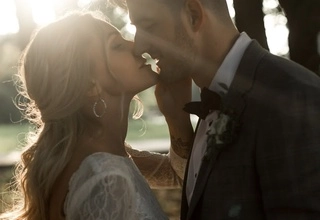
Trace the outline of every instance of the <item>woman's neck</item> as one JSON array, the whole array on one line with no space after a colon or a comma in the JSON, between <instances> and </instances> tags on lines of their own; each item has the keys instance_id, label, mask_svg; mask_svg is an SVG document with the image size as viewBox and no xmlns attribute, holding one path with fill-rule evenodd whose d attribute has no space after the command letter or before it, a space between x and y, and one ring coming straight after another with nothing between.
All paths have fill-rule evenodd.
<instances>
[{"instance_id":1,"label":"woman's neck","mask_svg":"<svg viewBox=\"0 0 320 220\"><path fill-rule=\"evenodd\" d=\"M96 120L90 119L87 120L85 132L83 136L83 143L87 143L82 147L89 148L89 151L103 151L111 153L122 156L126 156L124 144L126 138L128 125L128 115L130 104L130 100L124 100L116 102L111 102L107 103L107 107L106 112L101 118L96 118Z\"/></svg>"}]
</instances>

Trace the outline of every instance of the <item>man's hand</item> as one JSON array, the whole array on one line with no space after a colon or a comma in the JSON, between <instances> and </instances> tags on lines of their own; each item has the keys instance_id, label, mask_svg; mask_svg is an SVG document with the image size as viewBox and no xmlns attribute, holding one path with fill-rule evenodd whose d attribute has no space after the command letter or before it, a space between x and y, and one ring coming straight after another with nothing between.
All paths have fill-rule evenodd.
<instances>
[{"instance_id":1,"label":"man's hand","mask_svg":"<svg viewBox=\"0 0 320 220\"><path fill-rule=\"evenodd\" d=\"M171 146L174 152L183 158L187 158L191 150L193 142L194 134L193 128L190 119L190 115L183 110L185 104L191 101L192 91L192 84L191 77L182 81L177 82L168 84L162 83L164 82L159 82L156 87L155 93L159 109L164 116L168 125L171 139Z\"/></svg>"},{"instance_id":2,"label":"man's hand","mask_svg":"<svg viewBox=\"0 0 320 220\"><path fill-rule=\"evenodd\" d=\"M155 93L159 109L166 118L167 120L178 118L182 116L189 117L189 115L182 110L185 104L191 101L192 89L192 82L190 77L185 80L169 84L164 83L160 81L156 86Z\"/></svg>"}]
</instances>

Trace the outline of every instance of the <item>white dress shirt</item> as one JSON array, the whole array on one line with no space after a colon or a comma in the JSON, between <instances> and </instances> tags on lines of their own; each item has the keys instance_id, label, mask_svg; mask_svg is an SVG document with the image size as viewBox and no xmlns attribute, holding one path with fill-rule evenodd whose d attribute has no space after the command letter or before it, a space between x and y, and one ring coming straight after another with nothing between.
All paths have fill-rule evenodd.
<instances>
[{"instance_id":1,"label":"white dress shirt","mask_svg":"<svg viewBox=\"0 0 320 220\"><path fill-rule=\"evenodd\" d=\"M252 40L249 37L246 33L242 32L237 40L225 58L222 64L219 68L211 83L209 87L210 90L220 93L221 92L226 93L225 89L220 86L219 83L224 83L228 88L231 84L241 59L246 49ZM202 159L206 150L207 132L212 122L217 119L218 115L218 111L215 111L210 114L203 120L200 123L195 137L194 144L190 159L188 171L186 190L186 194L189 205L191 200L198 173L201 165Z\"/></svg>"}]
</instances>

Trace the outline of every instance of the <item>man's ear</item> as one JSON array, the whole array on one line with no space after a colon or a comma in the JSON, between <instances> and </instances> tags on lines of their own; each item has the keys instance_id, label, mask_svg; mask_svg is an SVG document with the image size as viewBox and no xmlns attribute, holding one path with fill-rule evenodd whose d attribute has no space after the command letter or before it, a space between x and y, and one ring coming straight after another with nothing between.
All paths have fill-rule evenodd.
<instances>
[{"instance_id":1,"label":"man's ear","mask_svg":"<svg viewBox=\"0 0 320 220\"><path fill-rule=\"evenodd\" d=\"M201 4L200 0L187 0L186 3L185 8L186 6L187 15L188 17L193 30L194 31L198 31L202 24L204 19L204 11L202 3Z\"/></svg>"}]
</instances>

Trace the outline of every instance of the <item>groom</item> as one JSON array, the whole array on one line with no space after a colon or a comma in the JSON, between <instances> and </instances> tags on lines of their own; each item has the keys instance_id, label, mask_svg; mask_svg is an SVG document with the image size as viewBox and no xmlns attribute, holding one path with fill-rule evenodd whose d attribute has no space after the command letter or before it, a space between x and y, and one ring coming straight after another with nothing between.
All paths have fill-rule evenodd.
<instances>
[{"instance_id":1,"label":"groom","mask_svg":"<svg viewBox=\"0 0 320 220\"><path fill-rule=\"evenodd\" d=\"M181 212L181 219L230 219L253 220L267 219L271 220L320 219L320 78L313 73L293 62L273 55L261 48L259 44L245 33L239 33L230 18L225 0L126 0L131 22L136 26L135 49L137 54L148 53L154 58L159 59L158 65L161 70L160 76L162 83L172 86L190 76L199 88L206 88L221 95L221 104L214 104L222 108L208 110L208 115L202 115L198 124L192 152L189 158L184 182ZM171 110L169 105L161 110Z\"/></svg>"}]
</instances>

